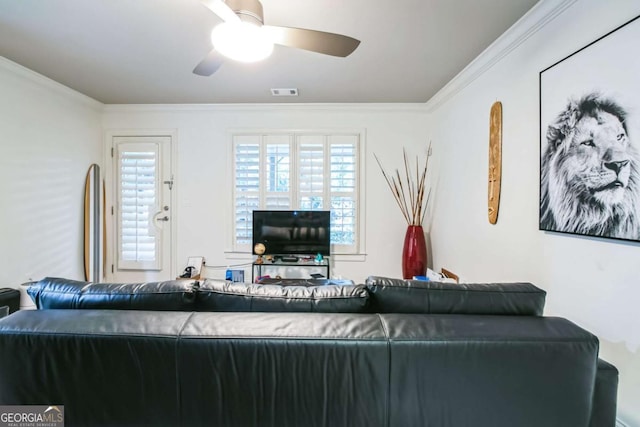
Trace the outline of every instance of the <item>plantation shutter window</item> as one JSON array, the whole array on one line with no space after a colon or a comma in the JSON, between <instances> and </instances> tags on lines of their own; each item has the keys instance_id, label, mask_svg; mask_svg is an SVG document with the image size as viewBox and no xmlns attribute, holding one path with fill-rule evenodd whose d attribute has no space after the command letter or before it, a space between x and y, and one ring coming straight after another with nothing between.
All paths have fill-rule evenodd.
<instances>
[{"instance_id":1,"label":"plantation shutter window","mask_svg":"<svg viewBox=\"0 0 640 427\"><path fill-rule=\"evenodd\" d=\"M276 136L264 136L264 147L263 166L264 174L263 178L264 188L264 200L261 206L268 210L286 210L292 207L290 166L291 168L291 141L289 136Z\"/></svg>"},{"instance_id":2,"label":"plantation shutter window","mask_svg":"<svg viewBox=\"0 0 640 427\"><path fill-rule=\"evenodd\" d=\"M117 193L118 212L117 227L118 251L118 269L128 269L151 270L160 268L160 242L153 223L154 215L158 210L157 197L160 191L158 168L159 148L157 144L152 143L144 144L137 143L134 145L118 144L117 169L119 175Z\"/></svg>"},{"instance_id":3,"label":"plantation shutter window","mask_svg":"<svg viewBox=\"0 0 640 427\"><path fill-rule=\"evenodd\" d=\"M235 169L234 224L234 230L235 242L241 245L247 245L251 244L252 238L252 211L260 207L260 152L261 146L259 142L259 137L241 137L237 137L234 151L235 155L234 159Z\"/></svg>"},{"instance_id":4,"label":"plantation shutter window","mask_svg":"<svg viewBox=\"0 0 640 427\"><path fill-rule=\"evenodd\" d=\"M326 150L325 138L321 136L301 136L298 141L298 154L299 172L298 176L299 182L298 186L299 190L298 205L300 209L309 210L321 210L325 208L324 204L325 196L325 186L324 184L326 172L325 150Z\"/></svg>"},{"instance_id":5,"label":"plantation shutter window","mask_svg":"<svg viewBox=\"0 0 640 427\"><path fill-rule=\"evenodd\" d=\"M356 241L356 231L357 181L356 177L357 172L356 165L357 151L356 142L353 138L341 136L331 137L330 144L330 162L331 168L330 172L331 198L331 242L337 245L352 246Z\"/></svg>"},{"instance_id":6,"label":"plantation shutter window","mask_svg":"<svg viewBox=\"0 0 640 427\"><path fill-rule=\"evenodd\" d=\"M252 241L252 213L254 209L269 210L331 210L331 241L333 254L357 254L359 247L359 175L359 134L272 133L268 134L238 134L233 136L234 212L233 251L248 252Z\"/></svg>"}]
</instances>

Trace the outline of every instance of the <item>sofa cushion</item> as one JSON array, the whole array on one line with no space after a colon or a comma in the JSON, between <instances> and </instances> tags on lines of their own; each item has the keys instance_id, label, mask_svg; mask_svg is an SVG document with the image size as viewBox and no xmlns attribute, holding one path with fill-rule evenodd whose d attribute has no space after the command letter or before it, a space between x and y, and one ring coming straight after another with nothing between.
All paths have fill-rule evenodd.
<instances>
[{"instance_id":1,"label":"sofa cushion","mask_svg":"<svg viewBox=\"0 0 640 427\"><path fill-rule=\"evenodd\" d=\"M140 310L191 311L195 309L195 280L179 280L160 282L132 283L121 284L117 283L96 283L49 277L29 285L27 291L35 303L38 309L117 309Z\"/></svg>"},{"instance_id":2,"label":"sofa cushion","mask_svg":"<svg viewBox=\"0 0 640 427\"><path fill-rule=\"evenodd\" d=\"M389 349L385 332L377 315L367 314L319 313L215 313L194 313L181 333L175 374L180 382L181 426L271 427L377 427L388 426Z\"/></svg>"},{"instance_id":3,"label":"sofa cushion","mask_svg":"<svg viewBox=\"0 0 640 427\"><path fill-rule=\"evenodd\" d=\"M390 364L389 409L388 426L438 426L457 427L462 426L485 427L506 426L529 427L568 427L587 426L592 405L598 346L598 338L565 319L552 317L430 314L379 314L380 319L389 338ZM597 424L602 427L614 424Z\"/></svg>"},{"instance_id":4,"label":"sofa cushion","mask_svg":"<svg viewBox=\"0 0 640 427\"><path fill-rule=\"evenodd\" d=\"M534 315L539 316L543 314L546 292L530 283L465 283L461 284L425 281L396 279L376 276L371 276L366 280L366 285L371 295L372 309L377 312L384 313L462 314Z\"/></svg>"},{"instance_id":5,"label":"sofa cushion","mask_svg":"<svg viewBox=\"0 0 640 427\"><path fill-rule=\"evenodd\" d=\"M126 310L22 310L0 322L0 400L3 404L38 404L51 401L65 405L64 412L66 426L183 426L176 403L180 396L179 379L176 374L180 331L193 313L181 312ZM56 422L3 423L16 426L61 425Z\"/></svg>"},{"instance_id":6,"label":"sofa cushion","mask_svg":"<svg viewBox=\"0 0 640 427\"><path fill-rule=\"evenodd\" d=\"M202 282L197 294L197 310L202 311L266 312L291 312L360 313L368 311L368 305L369 295L364 285L357 285L295 286L267 285L220 281L208 279Z\"/></svg>"}]
</instances>

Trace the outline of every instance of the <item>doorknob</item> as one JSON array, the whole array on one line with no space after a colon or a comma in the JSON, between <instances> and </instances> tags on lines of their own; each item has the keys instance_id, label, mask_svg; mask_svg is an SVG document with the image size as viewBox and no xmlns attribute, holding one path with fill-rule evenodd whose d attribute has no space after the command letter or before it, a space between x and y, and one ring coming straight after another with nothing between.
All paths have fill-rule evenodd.
<instances>
[{"instance_id":1,"label":"doorknob","mask_svg":"<svg viewBox=\"0 0 640 427\"><path fill-rule=\"evenodd\" d=\"M157 218L157 221L169 221L169 217L167 216L165 216L161 218Z\"/></svg>"}]
</instances>

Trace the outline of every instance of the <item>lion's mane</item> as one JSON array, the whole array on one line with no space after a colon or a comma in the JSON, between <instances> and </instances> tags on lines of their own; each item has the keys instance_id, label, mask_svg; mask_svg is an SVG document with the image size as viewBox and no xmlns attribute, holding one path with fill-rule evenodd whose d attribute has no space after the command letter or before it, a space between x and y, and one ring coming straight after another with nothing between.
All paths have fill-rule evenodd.
<instances>
[{"instance_id":1,"label":"lion's mane","mask_svg":"<svg viewBox=\"0 0 640 427\"><path fill-rule=\"evenodd\" d=\"M624 182L617 181L615 185L622 188L607 191L618 191L615 197L596 197L596 192L587 183L607 174L611 175L611 170L605 169L607 158L614 149L620 155L620 143L606 153L605 148L599 148L597 155L594 142L588 139L586 144L594 144L589 158L584 154L586 147L580 147L579 138L586 138L581 119L592 118L600 125L605 122L602 117L609 118L609 123L612 115L619 121L624 133L618 134L618 138L629 138L626 122L626 112L620 105L593 92L579 100L570 100L565 110L561 112L547 130L547 146L541 160L541 190L540 229L636 240L640 238L640 221L639 217L640 195L640 157L633 145L627 140L623 154L624 158ZM614 141L605 137L607 147L613 147Z\"/></svg>"}]
</instances>

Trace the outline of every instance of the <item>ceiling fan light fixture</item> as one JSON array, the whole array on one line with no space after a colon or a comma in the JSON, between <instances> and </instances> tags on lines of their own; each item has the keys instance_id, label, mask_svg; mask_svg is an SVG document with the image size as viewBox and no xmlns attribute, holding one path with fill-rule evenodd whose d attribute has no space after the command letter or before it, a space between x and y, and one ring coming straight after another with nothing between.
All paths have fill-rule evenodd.
<instances>
[{"instance_id":1,"label":"ceiling fan light fixture","mask_svg":"<svg viewBox=\"0 0 640 427\"><path fill-rule=\"evenodd\" d=\"M244 62L256 62L264 59L270 56L273 50L273 43L265 32L262 31L262 27L246 22L223 22L215 27L212 32L211 37L213 47L223 55L234 60Z\"/></svg>"}]
</instances>

